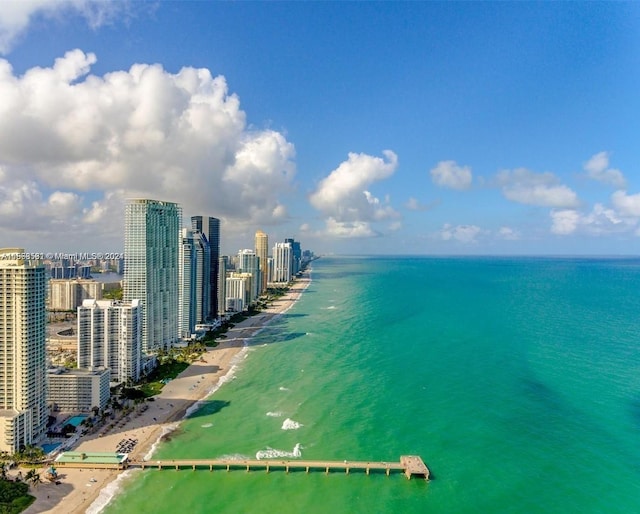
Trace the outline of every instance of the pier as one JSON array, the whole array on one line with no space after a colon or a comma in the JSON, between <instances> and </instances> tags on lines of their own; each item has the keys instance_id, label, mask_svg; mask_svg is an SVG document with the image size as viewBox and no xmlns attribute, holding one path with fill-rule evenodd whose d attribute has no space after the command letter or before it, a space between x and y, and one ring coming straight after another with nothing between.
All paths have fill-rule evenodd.
<instances>
[{"instance_id":1,"label":"pier","mask_svg":"<svg viewBox=\"0 0 640 514\"><path fill-rule=\"evenodd\" d=\"M409 480L413 477L430 478L430 471L420 456L402 456L398 462L348 461L293 460L223 459L186 459L164 460L129 460L128 454L99 452L95 453L67 451L60 454L54 461L55 466L65 468L106 469L124 470L129 468L156 469L160 470L169 469L179 470L183 469L200 470L223 470L227 471L243 469L249 472L253 470L276 471L283 471L287 473L295 471L308 473L322 471L328 474L332 471L338 471L347 474L351 472L378 473L384 473L388 476L393 472L402 472Z\"/></svg>"},{"instance_id":2,"label":"pier","mask_svg":"<svg viewBox=\"0 0 640 514\"><path fill-rule=\"evenodd\" d=\"M350 471L363 472L368 475L372 472L383 472L388 476L393 472L401 472L409 479L416 476L428 480L431 472L419 456L402 456L399 462L342 461L290 460L259 460L255 459L239 460L233 459L161 460L137 461L128 462L129 467L178 470L185 469L207 469L212 472L216 469L228 471L242 469L248 472L254 470L263 470L268 473L275 470L288 472L293 471L304 471L305 473L322 471L327 474L333 471L341 471L348 475Z\"/></svg>"}]
</instances>

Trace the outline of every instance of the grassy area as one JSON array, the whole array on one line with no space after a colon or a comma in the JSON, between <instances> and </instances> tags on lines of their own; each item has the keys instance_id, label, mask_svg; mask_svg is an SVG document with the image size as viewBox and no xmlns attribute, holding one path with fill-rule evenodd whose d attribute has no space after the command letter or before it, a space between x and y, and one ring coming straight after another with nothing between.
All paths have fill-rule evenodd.
<instances>
[{"instance_id":1,"label":"grassy area","mask_svg":"<svg viewBox=\"0 0 640 514\"><path fill-rule=\"evenodd\" d=\"M24 510L35 501L35 497L28 494L29 485L23 482L15 482L3 479L0 479L0 513L5 514L18 514Z\"/></svg>"},{"instance_id":2,"label":"grassy area","mask_svg":"<svg viewBox=\"0 0 640 514\"><path fill-rule=\"evenodd\" d=\"M141 385L141 389L144 393L146 397L150 397L160 393L165 384L165 381L175 378L191 364L189 362L181 361L171 359L158 366L149 377L147 382Z\"/></svg>"}]
</instances>

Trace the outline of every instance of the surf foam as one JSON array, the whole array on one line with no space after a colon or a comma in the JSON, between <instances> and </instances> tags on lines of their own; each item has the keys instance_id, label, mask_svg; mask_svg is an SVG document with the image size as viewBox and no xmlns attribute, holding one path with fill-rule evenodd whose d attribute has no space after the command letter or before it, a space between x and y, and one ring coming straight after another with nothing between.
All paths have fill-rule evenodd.
<instances>
[{"instance_id":1,"label":"surf foam","mask_svg":"<svg viewBox=\"0 0 640 514\"><path fill-rule=\"evenodd\" d=\"M89 506L86 511L86 514L100 514L116 495L120 492L124 485L124 482L134 475L134 473L138 473L142 471L141 469L131 469L125 471L117 476L116 479L106 485L100 492L97 498Z\"/></svg>"},{"instance_id":2,"label":"surf foam","mask_svg":"<svg viewBox=\"0 0 640 514\"><path fill-rule=\"evenodd\" d=\"M281 458L286 457L295 458L299 458L302 456L300 443L297 443L291 452L269 448L265 450L261 450L256 453L256 458L257 460L273 458Z\"/></svg>"},{"instance_id":3,"label":"surf foam","mask_svg":"<svg viewBox=\"0 0 640 514\"><path fill-rule=\"evenodd\" d=\"M298 429L304 425L289 418L287 418L283 423L281 428L283 429L281 430L294 430Z\"/></svg>"}]
</instances>

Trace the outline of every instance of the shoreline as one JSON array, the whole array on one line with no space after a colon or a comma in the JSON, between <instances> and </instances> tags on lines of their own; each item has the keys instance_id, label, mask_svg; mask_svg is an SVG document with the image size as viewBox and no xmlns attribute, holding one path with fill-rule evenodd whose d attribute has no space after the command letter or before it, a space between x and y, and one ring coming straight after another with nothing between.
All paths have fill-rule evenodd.
<instances>
[{"instance_id":1,"label":"shoreline","mask_svg":"<svg viewBox=\"0 0 640 514\"><path fill-rule=\"evenodd\" d=\"M164 436L177 428L181 421L199 409L202 403L233 377L238 365L247 353L251 340L275 319L287 312L296 302L311 282L310 270L306 270L302 277L295 280L289 290L265 310L238 323L227 332L227 338L220 341L216 347L208 348L202 359L193 363L179 375L164 386L153 402L144 402L148 408L144 411L138 409L118 422L113 429L101 428L98 432L82 437L75 446L74 451L116 451L117 445L123 441L137 441L129 455L132 460L149 460ZM102 511L121 488L121 484L136 471L75 469L59 468L60 484L45 482L30 488L29 493L37 498L23 513L25 514L49 513L54 514L97 513ZM43 477L46 469L42 468L38 470Z\"/></svg>"}]
</instances>

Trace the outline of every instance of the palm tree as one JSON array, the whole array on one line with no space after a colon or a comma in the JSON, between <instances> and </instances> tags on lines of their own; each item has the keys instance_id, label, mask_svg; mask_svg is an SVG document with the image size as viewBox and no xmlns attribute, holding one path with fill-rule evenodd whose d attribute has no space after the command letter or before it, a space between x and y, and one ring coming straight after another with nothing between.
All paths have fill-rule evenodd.
<instances>
[{"instance_id":1,"label":"palm tree","mask_svg":"<svg viewBox=\"0 0 640 514\"><path fill-rule=\"evenodd\" d=\"M35 487L37 484L41 483L40 475L34 470L36 469L30 469L26 474L24 478L25 482L29 483Z\"/></svg>"}]
</instances>

